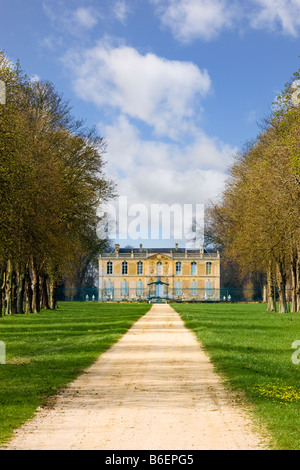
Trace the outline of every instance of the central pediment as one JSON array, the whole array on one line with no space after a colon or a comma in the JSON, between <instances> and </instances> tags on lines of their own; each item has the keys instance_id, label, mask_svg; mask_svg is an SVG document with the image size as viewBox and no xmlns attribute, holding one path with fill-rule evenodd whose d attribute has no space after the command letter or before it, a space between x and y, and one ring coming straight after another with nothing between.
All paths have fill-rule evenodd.
<instances>
[{"instance_id":1,"label":"central pediment","mask_svg":"<svg viewBox=\"0 0 300 470\"><path fill-rule=\"evenodd\" d=\"M161 261L161 262L165 260L169 260L173 259L169 256L164 254L156 253L158 254L154 254L148 257L149 260L156 260L157 262Z\"/></svg>"}]
</instances>

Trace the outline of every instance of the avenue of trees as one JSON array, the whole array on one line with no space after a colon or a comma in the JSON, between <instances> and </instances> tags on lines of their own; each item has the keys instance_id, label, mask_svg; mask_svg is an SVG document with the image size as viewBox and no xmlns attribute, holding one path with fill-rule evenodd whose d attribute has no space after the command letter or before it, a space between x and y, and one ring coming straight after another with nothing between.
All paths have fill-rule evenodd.
<instances>
[{"instance_id":1,"label":"avenue of trees","mask_svg":"<svg viewBox=\"0 0 300 470\"><path fill-rule=\"evenodd\" d=\"M276 311L276 299L279 300L279 312L283 313L288 311L289 301L291 311L300 313L300 109L297 86L299 77L298 71L286 85L274 104L272 115L266 120L260 133L254 141L246 144L244 149L236 156L230 169L224 190L218 202L209 206L207 213L210 239L221 249L225 265L236 264L240 277L247 278L260 276L264 281L269 311Z\"/></svg>"},{"instance_id":2,"label":"avenue of trees","mask_svg":"<svg viewBox=\"0 0 300 470\"><path fill-rule=\"evenodd\" d=\"M114 196L114 184L104 176L104 161L105 143L95 130L86 128L82 122L74 119L68 104L50 82L29 79L20 68L9 61L4 52L0 52L0 79L5 85L5 104L0 104L0 314L29 313L56 307L58 285L64 276L86 272L89 261L98 254L104 242L97 237L97 228L101 221L97 214L100 205ZM279 299L279 312L288 312L288 301L293 312L300 312L300 101L298 97L300 70L291 79L277 99L270 117L266 119L262 130L255 140L246 144L235 158L219 201L208 206L206 215L207 229L205 238L222 252L223 274L227 270L245 280L261 280L265 286L269 311L276 311L276 300Z\"/></svg>"},{"instance_id":3,"label":"avenue of trees","mask_svg":"<svg viewBox=\"0 0 300 470\"><path fill-rule=\"evenodd\" d=\"M57 92L51 82L30 80L23 72L18 64L14 65L9 61L4 53L0 51L0 80L6 84L6 103L0 105L0 314L37 312L42 308L55 308L58 283L64 274L74 270L74 265L87 257L95 255L101 247L101 242L97 236L97 225L99 221L97 210L100 204L113 196L114 186L104 175L104 162L105 142L94 130L88 129L80 122L73 119L68 103Z\"/></svg>"}]
</instances>

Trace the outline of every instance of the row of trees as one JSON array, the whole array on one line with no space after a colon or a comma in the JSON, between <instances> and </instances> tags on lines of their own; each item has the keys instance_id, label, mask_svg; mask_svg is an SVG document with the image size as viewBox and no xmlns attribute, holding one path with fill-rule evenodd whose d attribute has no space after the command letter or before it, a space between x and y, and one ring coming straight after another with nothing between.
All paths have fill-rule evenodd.
<instances>
[{"instance_id":1,"label":"row of trees","mask_svg":"<svg viewBox=\"0 0 300 470\"><path fill-rule=\"evenodd\" d=\"M237 155L230 170L226 185L219 201L208 208L209 234L212 240L222 250L225 263L236 263L240 275L245 278L250 276L263 278L266 288L269 311L276 311L276 295L279 295L279 312L287 312L289 297L291 301L291 311L300 312L300 109L294 85L299 77L298 71L286 86L275 102L272 114L264 123L261 132L253 142L246 144L244 149Z\"/></svg>"},{"instance_id":2,"label":"row of trees","mask_svg":"<svg viewBox=\"0 0 300 470\"><path fill-rule=\"evenodd\" d=\"M13 65L7 58L4 52L0 52L0 78L6 85L6 103L0 105L0 314L31 312L38 312L42 308L55 308L56 302L57 285L64 273L74 270L74 263L92 256L97 253L103 242L97 238L97 227L100 221L97 212L99 205L113 196L113 184L103 175L105 143L93 129L87 129L82 122L73 119L69 105L56 91L52 83L44 81L32 81L22 71L19 64ZM27 304L24 310L24 298Z\"/></svg>"}]
</instances>

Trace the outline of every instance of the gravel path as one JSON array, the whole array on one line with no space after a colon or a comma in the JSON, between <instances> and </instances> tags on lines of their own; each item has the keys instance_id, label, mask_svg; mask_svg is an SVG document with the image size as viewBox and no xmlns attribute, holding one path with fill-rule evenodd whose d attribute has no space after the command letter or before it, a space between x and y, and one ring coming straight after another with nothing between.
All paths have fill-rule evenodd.
<instances>
[{"instance_id":1,"label":"gravel path","mask_svg":"<svg viewBox=\"0 0 300 470\"><path fill-rule=\"evenodd\" d=\"M168 304L156 304L111 348L67 388L61 391L50 406L40 410L33 419L17 431L15 436L5 448L9 450L153 450L236 450L263 449L263 442L259 435L253 432L250 418L235 402L225 389L193 333L186 329L179 315Z\"/></svg>"}]
</instances>

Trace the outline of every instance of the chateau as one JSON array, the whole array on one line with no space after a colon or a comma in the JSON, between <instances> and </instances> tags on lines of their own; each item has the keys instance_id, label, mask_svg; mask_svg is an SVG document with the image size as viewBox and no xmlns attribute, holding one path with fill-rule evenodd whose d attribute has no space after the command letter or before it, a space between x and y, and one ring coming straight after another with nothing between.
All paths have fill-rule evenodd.
<instances>
[{"instance_id":1,"label":"chateau","mask_svg":"<svg viewBox=\"0 0 300 470\"><path fill-rule=\"evenodd\" d=\"M167 248L143 248L142 244L139 248L121 248L117 243L113 252L101 254L99 261L99 300L106 301L112 300L119 301L160 300L188 300L193 301L220 300L220 253L206 253L202 246L198 249L191 249L179 248L177 243L173 249Z\"/></svg>"}]
</instances>

